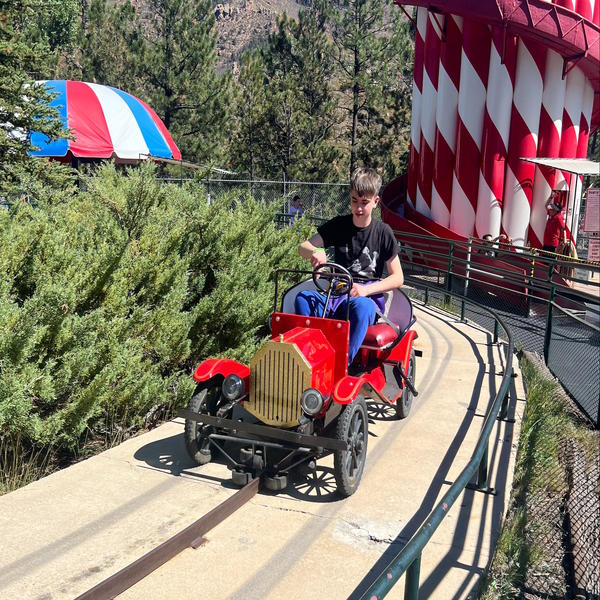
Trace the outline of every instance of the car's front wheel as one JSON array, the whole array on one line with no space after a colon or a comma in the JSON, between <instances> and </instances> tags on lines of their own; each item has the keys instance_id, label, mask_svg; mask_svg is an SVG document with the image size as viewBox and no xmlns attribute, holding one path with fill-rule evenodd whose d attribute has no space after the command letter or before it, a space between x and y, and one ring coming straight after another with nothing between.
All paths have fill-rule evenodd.
<instances>
[{"instance_id":1,"label":"car's front wheel","mask_svg":"<svg viewBox=\"0 0 600 600\"><path fill-rule=\"evenodd\" d=\"M211 461L211 454L209 436L214 430L214 427L187 419L185 420L184 436L186 449L189 455L197 464L202 465ZM196 413L212 415L216 414L216 409L221 393L221 385L217 382L213 381L199 383L188 405L188 409Z\"/></svg>"},{"instance_id":2,"label":"car's front wheel","mask_svg":"<svg viewBox=\"0 0 600 600\"><path fill-rule=\"evenodd\" d=\"M368 416L366 402L362 396L358 396L353 403L345 406L338 419L335 431L335 438L348 442L348 450L335 450L334 455L334 472L338 493L345 498L352 495L358 487L365 465L368 440Z\"/></svg>"}]
</instances>

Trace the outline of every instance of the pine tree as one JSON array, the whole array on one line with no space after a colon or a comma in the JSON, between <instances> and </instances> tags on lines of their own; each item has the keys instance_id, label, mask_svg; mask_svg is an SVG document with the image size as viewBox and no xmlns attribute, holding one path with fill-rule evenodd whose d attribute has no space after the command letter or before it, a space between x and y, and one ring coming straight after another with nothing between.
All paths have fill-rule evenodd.
<instances>
[{"instance_id":1,"label":"pine tree","mask_svg":"<svg viewBox=\"0 0 600 600\"><path fill-rule=\"evenodd\" d=\"M324 29L324 20L321 14L314 11L301 11L297 22L289 19L284 15L279 21L277 31L270 36L268 45L264 52L268 108L267 112L268 126L266 133L271 164L279 168L272 175L292 179L326 180L332 177L338 153L333 142L337 116L330 83L333 67L329 45Z\"/></svg>"},{"instance_id":2,"label":"pine tree","mask_svg":"<svg viewBox=\"0 0 600 600\"><path fill-rule=\"evenodd\" d=\"M29 157L28 152L33 149L30 142L29 132L38 131L52 138L65 137L66 133L54 109L49 106L51 98L44 85L35 83L29 73L36 73L40 65L40 57L43 53L38 44L26 42L23 29L27 23L35 18L35 4L30 0L0 0L0 183L0 195L16 193L27 196L29 189L28 181L56 172L47 162Z\"/></svg>"},{"instance_id":3,"label":"pine tree","mask_svg":"<svg viewBox=\"0 0 600 600\"><path fill-rule=\"evenodd\" d=\"M143 39L140 48L136 47L137 69L150 104L162 119L187 159L202 163L220 161L224 150L224 145L228 132L228 114L230 99L230 75L218 75L215 68L216 54L216 40L215 19L210 0L148 0L142 31Z\"/></svg>"},{"instance_id":4,"label":"pine tree","mask_svg":"<svg viewBox=\"0 0 600 600\"><path fill-rule=\"evenodd\" d=\"M346 114L346 127L342 141L348 152L350 174L359 163L375 167L379 166L388 159L390 152L406 152L408 138L408 106L410 99L410 89L408 83L410 60L410 40L407 26L402 21L401 13L389 2L377 0L343 0L334 3L318 0L319 6L327 13L335 48L340 96L340 106ZM394 139L397 133L403 134L400 140Z\"/></svg>"},{"instance_id":5,"label":"pine tree","mask_svg":"<svg viewBox=\"0 0 600 600\"><path fill-rule=\"evenodd\" d=\"M91 0L90 4L83 0L76 51L64 53L59 64L58 71L61 78L87 81L116 87L135 94L142 90L136 81L134 56L139 49L141 36L141 24L130 2L109 6L106 0Z\"/></svg>"},{"instance_id":6,"label":"pine tree","mask_svg":"<svg viewBox=\"0 0 600 600\"><path fill-rule=\"evenodd\" d=\"M265 71L264 61L260 52L253 51L245 53L242 58L242 62L238 80L235 84L235 93L233 115L235 122L235 127L230 150L230 165L236 170L246 175L252 180L261 178L265 173L263 162L264 154L263 150L264 134L267 127L267 95L264 83Z\"/></svg>"}]
</instances>

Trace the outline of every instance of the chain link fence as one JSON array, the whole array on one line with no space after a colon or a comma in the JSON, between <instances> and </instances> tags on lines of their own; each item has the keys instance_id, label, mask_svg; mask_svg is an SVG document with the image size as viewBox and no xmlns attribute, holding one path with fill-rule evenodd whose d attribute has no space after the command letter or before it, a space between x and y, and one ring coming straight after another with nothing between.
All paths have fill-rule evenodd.
<instances>
[{"instance_id":1,"label":"chain link fence","mask_svg":"<svg viewBox=\"0 0 600 600\"><path fill-rule=\"evenodd\" d=\"M274 204L278 207L279 213L285 217L289 217L293 199L297 196L301 204L303 216L316 220L328 219L332 217L349 211L349 185L345 183L318 183L287 181L276 181L221 179L207 179L201 181L210 199L214 199L223 194L231 194L241 198L249 194L255 199L270 205ZM187 179L163 179L163 181L173 183L181 183Z\"/></svg>"}]
</instances>

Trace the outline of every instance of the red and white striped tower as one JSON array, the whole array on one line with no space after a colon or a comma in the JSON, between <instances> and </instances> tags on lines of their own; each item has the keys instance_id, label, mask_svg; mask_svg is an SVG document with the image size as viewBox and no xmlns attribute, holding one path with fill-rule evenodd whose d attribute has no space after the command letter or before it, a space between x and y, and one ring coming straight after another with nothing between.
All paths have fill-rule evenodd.
<instances>
[{"instance_id":1,"label":"red and white striped tower","mask_svg":"<svg viewBox=\"0 0 600 600\"><path fill-rule=\"evenodd\" d=\"M594 6L593 17L592 22L599 26L600 22L600 0L595 0Z\"/></svg>"},{"instance_id":2,"label":"red and white striped tower","mask_svg":"<svg viewBox=\"0 0 600 600\"><path fill-rule=\"evenodd\" d=\"M440 52L440 61L438 81L438 93L436 113L436 129L434 151L434 162L431 213L434 220L445 227L449 227L452 196L452 183L458 112L458 90L460 78L460 71L463 18L452 15L447 15L445 23L445 35Z\"/></svg>"},{"instance_id":3,"label":"red and white striped tower","mask_svg":"<svg viewBox=\"0 0 600 600\"><path fill-rule=\"evenodd\" d=\"M434 145L435 141L437 94L440 50L441 44L441 38L444 16L429 12L427 21L425 43L425 54L421 101L421 131L419 169L417 191L417 211L426 216L431 217L431 196L433 172Z\"/></svg>"},{"instance_id":4,"label":"red and white striped tower","mask_svg":"<svg viewBox=\"0 0 600 600\"><path fill-rule=\"evenodd\" d=\"M543 85L546 49L536 44L524 41L522 37L518 44L515 84L512 109L505 183L502 225L515 244L524 245L526 241L531 209L532 191L535 169L534 164L519 160L523 157L536 157Z\"/></svg>"},{"instance_id":5,"label":"red and white striped tower","mask_svg":"<svg viewBox=\"0 0 600 600\"><path fill-rule=\"evenodd\" d=\"M509 137L511 111L515 73L517 46L517 39L513 36L508 36L499 28L493 28L485 112L484 116L481 155L481 172L479 178L478 198L475 225L476 234L480 237L488 233L495 237L500 234L505 167Z\"/></svg>"},{"instance_id":6,"label":"red and white striped tower","mask_svg":"<svg viewBox=\"0 0 600 600\"><path fill-rule=\"evenodd\" d=\"M575 67L567 74L562 126L561 140L559 158L575 158L577 154L579 131L581 118L583 97L585 89L585 76L579 68ZM568 172L556 171L556 187L566 186L569 190L569 195L565 220L567 227L570 231L572 220L575 188L578 183L578 177Z\"/></svg>"},{"instance_id":7,"label":"red and white striped tower","mask_svg":"<svg viewBox=\"0 0 600 600\"><path fill-rule=\"evenodd\" d=\"M426 27L428 18L426 8L418 8L416 21L417 25L415 35L415 49L413 75L413 93L412 102L411 135L409 154L408 187L408 201L413 207L416 207L417 192L417 181L420 157L421 119L420 121L424 58Z\"/></svg>"},{"instance_id":8,"label":"red and white striped tower","mask_svg":"<svg viewBox=\"0 0 600 600\"><path fill-rule=\"evenodd\" d=\"M581 114L577 149L576 158L586 158L590 129L591 117L594 99L594 93L592 85L586 79L582 103L582 110ZM568 224L572 237L576 242L578 235L579 217L581 202L583 191L583 182L581 176L577 176L577 186L574 192L573 209L572 211L575 216L574 221L567 214ZM575 181L575 176L572 180Z\"/></svg>"},{"instance_id":9,"label":"red and white striped tower","mask_svg":"<svg viewBox=\"0 0 600 600\"><path fill-rule=\"evenodd\" d=\"M465 18L463 25L463 41L458 103L458 117L456 155L453 182L450 221L450 228L461 235L468 236L473 235L478 193L480 154L488 75L491 39L490 28Z\"/></svg>"},{"instance_id":10,"label":"red and white striped tower","mask_svg":"<svg viewBox=\"0 0 600 600\"><path fill-rule=\"evenodd\" d=\"M547 54L539 129L538 157L555 157L559 155L566 80L562 77L563 61L562 56L550 49ZM532 247L539 248L543 247L543 236L547 219L546 203L554 186L555 178L555 170L547 167L536 167L533 194L532 208L530 222L529 240Z\"/></svg>"},{"instance_id":11,"label":"red and white striped tower","mask_svg":"<svg viewBox=\"0 0 600 600\"><path fill-rule=\"evenodd\" d=\"M591 21L593 17L594 7L594 0L576 0L575 7L575 11L584 18Z\"/></svg>"}]
</instances>

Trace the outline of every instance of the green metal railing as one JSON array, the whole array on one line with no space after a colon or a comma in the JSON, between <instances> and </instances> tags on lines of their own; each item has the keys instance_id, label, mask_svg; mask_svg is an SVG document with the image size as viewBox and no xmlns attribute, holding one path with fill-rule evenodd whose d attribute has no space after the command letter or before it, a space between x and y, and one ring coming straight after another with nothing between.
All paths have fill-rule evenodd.
<instances>
[{"instance_id":1,"label":"green metal railing","mask_svg":"<svg viewBox=\"0 0 600 600\"><path fill-rule=\"evenodd\" d=\"M556 306L588 328L590 345L597 345L593 323L583 321L578 315L585 314L590 319L600 321L600 265L582 260L574 260L541 250L503 245L492 247L475 238L467 241L451 240L404 232L395 232L400 242L401 260L406 271L415 279L437 277L439 287L447 291L462 291L463 296L483 301L508 318L519 346L542 355L551 371L561 382L596 428L600 428L600 379L597 365L588 376L595 380L589 385L583 385L580 378L572 377L561 367L563 362L568 364L577 359L571 354L549 360L551 353L552 325ZM589 348L581 345L572 349L589 363ZM461 303L460 317L464 319L465 304ZM484 256L491 251L493 256ZM521 316L513 318L509 314Z\"/></svg>"},{"instance_id":2,"label":"green metal railing","mask_svg":"<svg viewBox=\"0 0 600 600\"><path fill-rule=\"evenodd\" d=\"M419 595L419 582L421 557L423 550L458 497L466 487L489 493L494 491L488 486L488 458L489 438L496 419L506 415L510 382L512 377L512 363L514 348L512 334L501 318L493 311L444 289L443 295L455 296L462 303L466 302L490 313L496 323L503 328L508 340L506 351L506 368L497 394L485 418L481 433L470 460L458 477L402 550L396 555L362 596L363 599L373 600L383 598L391 589L404 573L406 573L405 589L404 600L417 600ZM428 286L418 286L425 289L426 303L432 292L440 293L435 288ZM476 472L477 474L476 484L468 486ZM498 338L495 332L494 341Z\"/></svg>"},{"instance_id":3,"label":"green metal railing","mask_svg":"<svg viewBox=\"0 0 600 600\"><path fill-rule=\"evenodd\" d=\"M402 262L411 284L423 289L425 305L430 302L432 295L439 294L446 304L451 297L459 302L460 319L464 321L467 305L487 314L495 344L501 335L507 340L506 355L507 366L498 392L486 416L478 442L467 465L406 545L396 555L361 597L370 600L383 598L405 573L404 600L418 600L422 552L462 491L468 487L486 493L494 492L488 485L489 438L496 419L505 419L507 415L514 346L513 329L496 311L467 297L476 286L482 295L496 297L504 315L516 312L514 298L519 299L524 311L520 321L515 321L514 329L520 333L522 346L527 347L527 328L531 329L540 348L549 367L569 391L574 390L574 381L581 381L581 372L569 373L565 366L571 361L579 365L587 363L575 352L585 350L587 358L593 362L593 347L600 345L600 328L581 319L575 312L583 306L600 316L600 297L593 290L600 292L600 284L589 284L588 279L574 276L573 267L594 274L600 273L600 265L564 259L556 255L529 248L497 247L492 251L498 265L486 260L486 265L473 256L489 251L489 247L474 239L464 242L402 232L395 232L400 242ZM598 376L592 366L586 374L597 382L583 387L587 397L571 393L598 429L600 423ZM545 317L536 323L534 319L535 308L541 305L545 308ZM592 293L573 289L567 283L591 285ZM577 337L573 333L573 323L577 323L581 332ZM423 279L437 278L437 284L426 284ZM563 323L556 323L558 313ZM525 335L518 329L522 324ZM568 380L574 374L573 382Z\"/></svg>"}]
</instances>

